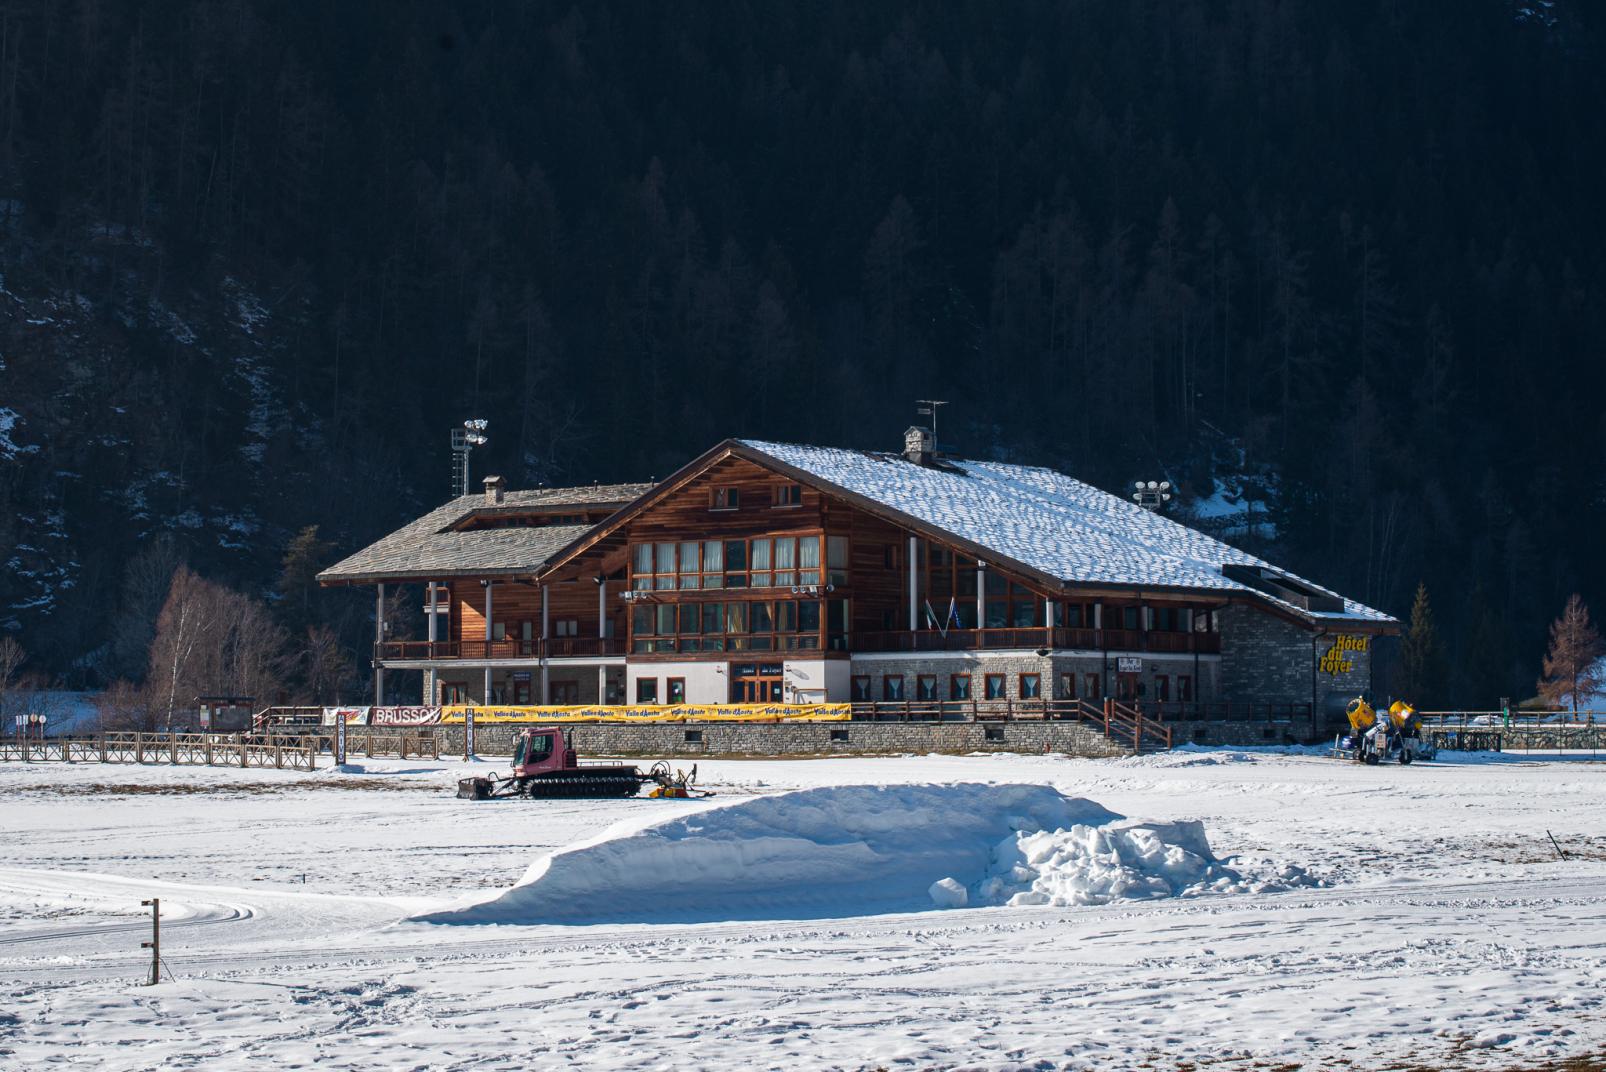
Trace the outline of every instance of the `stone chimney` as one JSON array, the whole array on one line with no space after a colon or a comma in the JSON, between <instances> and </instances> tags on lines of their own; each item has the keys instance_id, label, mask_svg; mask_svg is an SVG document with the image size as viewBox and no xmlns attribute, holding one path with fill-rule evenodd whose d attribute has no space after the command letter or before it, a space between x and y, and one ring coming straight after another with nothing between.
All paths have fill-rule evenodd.
<instances>
[{"instance_id":1,"label":"stone chimney","mask_svg":"<svg viewBox=\"0 0 1606 1072\"><path fill-rule=\"evenodd\" d=\"M929 466L932 462L934 451L934 436L930 429L918 426L911 426L906 430L903 454L906 459L918 465Z\"/></svg>"},{"instance_id":2,"label":"stone chimney","mask_svg":"<svg viewBox=\"0 0 1606 1072\"><path fill-rule=\"evenodd\" d=\"M494 475L483 478L485 500L488 505L499 505L504 502L505 492L505 482L503 477Z\"/></svg>"}]
</instances>

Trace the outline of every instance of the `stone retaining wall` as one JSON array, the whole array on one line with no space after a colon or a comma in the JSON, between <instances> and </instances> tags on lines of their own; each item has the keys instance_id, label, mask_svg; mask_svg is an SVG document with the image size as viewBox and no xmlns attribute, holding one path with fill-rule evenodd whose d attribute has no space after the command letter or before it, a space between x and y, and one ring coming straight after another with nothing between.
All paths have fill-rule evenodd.
<instances>
[{"instance_id":1,"label":"stone retaining wall","mask_svg":"<svg viewBox=\"0 0 1606 1072\"><path fill-rule=\"evenodd\" d=\"M575 724L569 727L581 755L616 755L649 757L780 756L814 756L870 754L1005 752L1035 754L1049 752L1088 757L1120 756L1130 751L1089 724L1070 722L881 722L855 721L831 723L705 723ZM1312 734L1308 724L1212 721L1172 724L1174 744L1276 744L1328 739L1326 732ZM508 724L476 725L476 753L487 756L509 756L519 726ZM463 726L436 727L442 757L463 752ZM350 753L362 754L362 729L353 729Z\"/></svg>"}]
</instances>

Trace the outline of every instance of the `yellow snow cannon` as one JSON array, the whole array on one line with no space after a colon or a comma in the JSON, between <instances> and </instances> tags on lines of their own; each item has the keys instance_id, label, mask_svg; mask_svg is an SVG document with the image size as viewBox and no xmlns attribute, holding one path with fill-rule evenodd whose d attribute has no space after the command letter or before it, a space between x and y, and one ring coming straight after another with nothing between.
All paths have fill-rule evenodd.
<instances>
[{"instance_id":1,"label":"yellow snow cannon","mask_svg":"<svg viewBox=\"0 0 1606 1072\"><path fill-rule=\"evenodd\" d=\"M1364 697L1358 697L1349 703L1346 710L1347 717L1353 733L1358 735L1371 728L1376 720L1376 712L1372 705L1368 703Z\"/></svg>"},{"instance_id":2,"label":"yellow snow cannon","mask_svg":"<svg viewBox=\"0 0 1606 1072\"><path fill-rule=\"evenodd\" d=\"M1396 700L1388 709L1389 716L1397 729L1403 731L1410 727L1419 731L1421 727L1421 720L1414 707L1403 701Z\"/></svg>"}]
</instances>

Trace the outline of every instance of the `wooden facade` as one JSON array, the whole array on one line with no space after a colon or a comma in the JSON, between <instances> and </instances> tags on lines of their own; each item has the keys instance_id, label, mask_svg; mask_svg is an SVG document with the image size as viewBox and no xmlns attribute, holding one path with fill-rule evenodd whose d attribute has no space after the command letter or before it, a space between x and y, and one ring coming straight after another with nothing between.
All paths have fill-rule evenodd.
<instances>
[{"instance_id":1,"label":"wooden facade","mask_svg":"<svg viewBox=\"0 0 1606 1072\"><path fill-rule=\"evenodd\" d=\"M443 612L434 638L379 639L375 666L426 670L431 694L511 702L717 702L811 698L884 700L896 690L949 701L988 693L988 699L1121 697L1209 701L1217 675L1200 661L1221 657L1223 611L1240 603L1313 634L1312 623L1252 592L1067 583L969 542L959 533L928 525L727 443L597 523L589 514L571 542L525 572L505 568L495 576L456 571L435 581ZM989 668L961 664L992 658ZM997 658L1025 660L1006 668Z\"/></svg>"}]
</instances>

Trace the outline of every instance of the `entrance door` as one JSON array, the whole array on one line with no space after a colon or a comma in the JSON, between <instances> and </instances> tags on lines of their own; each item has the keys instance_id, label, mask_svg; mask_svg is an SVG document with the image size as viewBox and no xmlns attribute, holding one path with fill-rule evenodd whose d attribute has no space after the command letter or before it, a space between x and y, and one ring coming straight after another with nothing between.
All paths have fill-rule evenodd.
<instances>
[{"instance_id":1,"label":"entrance door","mask_svg":"<svg viewBox=\"0 0 1606 1072\"><path fill-rule=\"evenodd\" d=\"M782 664L757 663L730 664L731 689L731 701L737 703L779 703L782 699Z\"/></svg>"},{"instance_id":2,"label":"entrance door","mask_svg":"<svg viewBox=\"0 0 1606 1072\"><path fill-rule=\"evenodd\" d=\"M1117 699L1122 702L1130 703L1136 700L1138 696L1140 673L1117 673Z\"/></svg>"}]
</instances>

